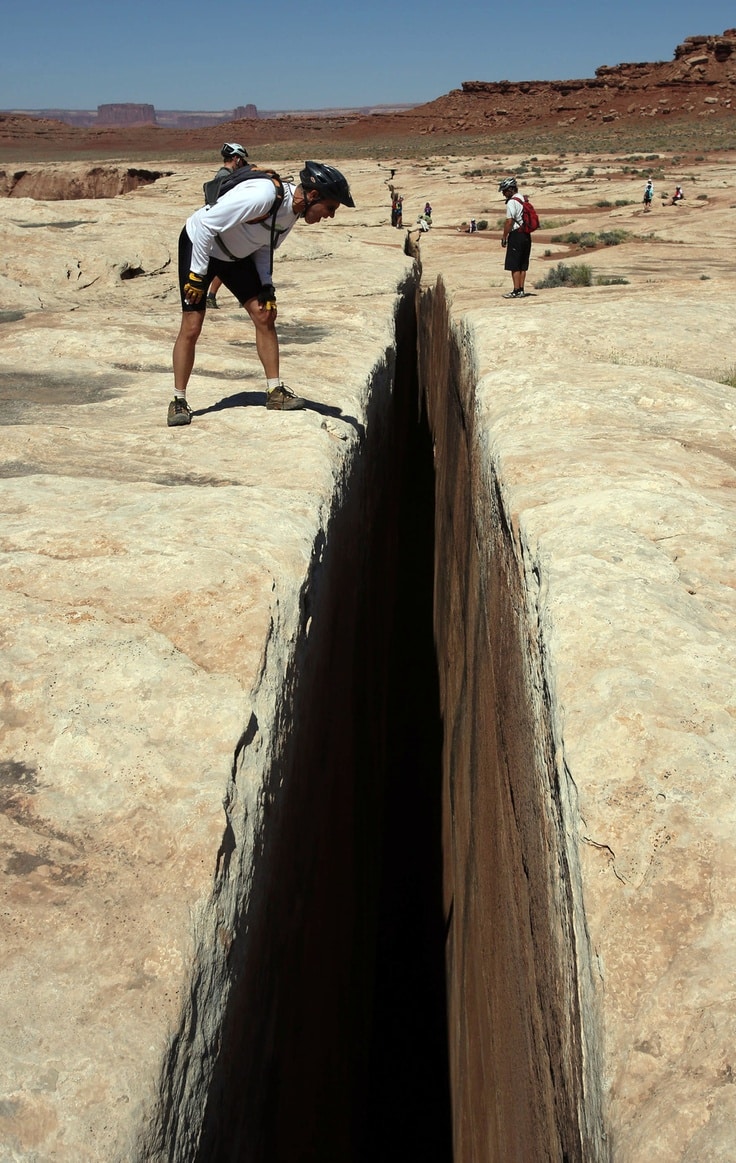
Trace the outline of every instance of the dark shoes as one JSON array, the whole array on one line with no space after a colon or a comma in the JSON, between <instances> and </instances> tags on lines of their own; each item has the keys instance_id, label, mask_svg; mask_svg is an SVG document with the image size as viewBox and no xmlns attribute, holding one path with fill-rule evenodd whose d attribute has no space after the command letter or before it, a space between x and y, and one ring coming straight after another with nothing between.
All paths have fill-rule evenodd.
<instances>
[{"instance_id":1,"label":"dark shoes","mask_svg":"<svg viewBox=\"0 0 736 1163\"><path fill-rule=\"evenodd\" d=\"M283 384L266 393L266 409L271 410L280 410L284 411L304 409L306 401L298 396ZM167 425L171 427L191 424L192 411L185 398L174 397L168 406Z\"/></svg>"},{"instance_id":2,"label":"dark shoes","mask_svg":"<svg viewBox=\"0 0 736 1163\"><path fill-rule=\"evenodd\" d=\"M522 289L517 289L502 296L507 299L518 298L526 297L526 292Z\"/></svg>"},{"instance_id":3,"label":"dark shoes","mask_svg":"<svg viewBox=\"0 0 736 1163\"><path fill-rule=\"evenodd\" d=\"M168 408L167 423L168 426L174 426L187 425L191 423L192 412L185 398L175 397L170 403Z\"/></svg>"},{"instance_id":4,"label":"dark shoes","mask_svg":"<svg viewBox=\"0 0 736 1163\"><path fill-rule=\"evenodd\" d=\"M215 295L207 294L205 302L206 308L211 309L220 309Z\"/></svg>"},{"instance_id":5,"label":"dark shoes","mask_svg":"<svg viewBox=\"0 0 736 1163\"><path fill-rule=\"evenodd\" d=\"M283 384L267 392L266 397L266 408L269 410L297 410L305 407L305 400L299 397L287 387Z\"/></svg>"}]
</instances>

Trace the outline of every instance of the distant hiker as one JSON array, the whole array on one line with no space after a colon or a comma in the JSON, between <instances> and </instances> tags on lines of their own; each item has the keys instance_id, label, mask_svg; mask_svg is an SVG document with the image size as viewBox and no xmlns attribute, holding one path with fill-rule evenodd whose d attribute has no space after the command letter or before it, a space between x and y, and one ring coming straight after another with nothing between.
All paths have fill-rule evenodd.
<instances>
[{"instance_id":1,"label":"distant hiker","mask_svg":"<svg viewBox=\"0 0 736 1163\"><path fill-rule=\"evenodd\" d=\"M226 177L232 172L246 165L248 156L247 149L237 143L225 143L220 151L223 159L223 164L215 175L215 180ZM220 279L216 277L212 280L206 300L206 307L211 308L218 308L216 295L222 283ZM205 202L206 200L206 187L205 189Z\"/></svg>"},{"instance_id":2,"label":"distant hiker","mask_svg":"<svg viewBox=\"0 0 736 1163\"><path fill-rule=\"evenodd\" d=\"M512 274L513 290L503 296L507 298L524 298L526 293L524 289L526 274L528 270L531 250L531 234L525 230L523 204L525 200L519 194L516 177L508 177L499 184L499 190L506 202L506 216L500 245L506 249L504 269Z\"/></svg>"},{"instance_id":3,"label":"distant hiker","mask_svg":"<svg viewBox=\"0 0 736 1163\"><path fill-rule=\"evenodd\" d=\"M214 205L196 210L189 218L179 237L179 280L182 311L180 329L173 349L174 397L168 407L168 426L189 425L192 414L185 395L195 359L195 350L205 317L206 294L212 279L217 275L249 314L255 328L256 350L266 376L266 409L291 410L303 408L306 402L284 385L279 372L279 344L275 326L277 315L276 295L273 283L273 253L301 217L308 226L333 217L340 205L355 207L347 180L340 171L329 165L308 160L300 173L298 185L258 171L221 195Z\"/></svg>"},{"instance_id":4,"label":"distant hiker","mask_svg":"<svg viewBox=\"0 0 736 1163\"><path fill-rule=\"evenodd\" d=\"M684 199L684 194L682 188L682 186L678 185L672 198L671 204L676 205L680 201Z\"/></svg>"},{"instance_id":5,"label":"distant hiker","mask_svg":"<svg viewBox=\"0 0 736 1163\"><path fill-rule=\"evenodd\" d=\"M397 225L398 211L398 194L392 190L391 215L391 226L394 227Z\"/></svg>"},{"instance_id":6,"label":"distant hiker","mask_svg":"<svg viewBox=\"0 0 736 1163\"><path fill-rule=\"evenodd\" d=\"M397 198L396 207L396 219L395 224L397 228L402 228L403 224L403 196L399 194Z\"/></svg>"},{"instance_id":7,"label":"distant hiker","mask_svg":"<svg viewBox=\"0 0 736 1163\"><path fill-rule=\"evenodd\" d=\"M429 201L426 201L423 213L427 218L431 219L432 215L432 207Z\"/></svg>"},{"instance_id":8,"label":"distant hiker","mask_svg":"<svg viewBox=\"0 0 736 1163\"><path fill-rule=\"evenodd\" d=\"M471 218L468 232L471 234L477 232L477 224L475 218Z\"/></svg>"},{"instance_id":9,"label":"distant hiker","mask_svg":"<svg viewBox=\"0 0 736 1163\"><path fill-rule=\"evenodd\" d=\"M644 210L648 211L650 210L654 195L654 188L652 179L650 177L645 187L643 198Z\"/></svg>"}]
</instances>

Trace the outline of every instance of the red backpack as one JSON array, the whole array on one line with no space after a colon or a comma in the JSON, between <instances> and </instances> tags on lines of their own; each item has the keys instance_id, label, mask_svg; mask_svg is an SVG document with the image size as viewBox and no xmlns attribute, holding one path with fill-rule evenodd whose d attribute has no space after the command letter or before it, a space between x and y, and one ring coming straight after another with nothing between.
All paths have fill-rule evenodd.
<instances>
[{"instance_id":1,"label":"red backpack","mask_svg":"<svg viewBox=\"0 0 736 1163\"><path fill-rule=\"evenodd\" d=\"M540 223L538 215L534 207L527 197L522 197L514 195L513 199L521 204L522 208L522 231L530 234L539 228Z\"/></svg>"}]
</instances>

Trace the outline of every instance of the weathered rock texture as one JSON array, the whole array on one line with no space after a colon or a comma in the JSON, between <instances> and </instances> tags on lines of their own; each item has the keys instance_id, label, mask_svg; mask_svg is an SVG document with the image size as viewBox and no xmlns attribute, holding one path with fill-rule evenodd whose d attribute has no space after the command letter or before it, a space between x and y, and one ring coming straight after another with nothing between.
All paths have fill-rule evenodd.
<instances>
[{"instance_id":1,"label":"weathered rock texture","mask_svg":"<svg viewBox=\"0 0 736 1163\"><path fill-rule=\"evenodd\" d=\"M2 499L3 700L0 741L0 861L5 922L0 950L0 1143L6 1156L24 1163L295 1158L308 1142L317 1158L350 1157L370 1016L370 953L378 924L373 845L393 790L382 786L388 638L401 632L385 602L397 556L394 504L402 432L417 404L411 320L417 271L388 222L387 170L346 161L359 209L319 228L298 226L276 262L284 374L312 403L302 414L268 414L250 326L226 293L205 326L189 397L196 414L189 430L166 429L170 348L178 318L175 241L210 169L190 165L117 201L0 201L0 234L8 262L0 279ZM597 159L594 178L579 160L552 167L533 195L544 222L557 206L589 230L625 225L632 240L587 256L597 272L627 276L629 285L550 290L508 303L497 230L461 236L454 226L470 209L495 206L495 177L467 178L468 159L401 166L406 221L430 198L436 223L421 243L419 369L433 428L436 505L436 632L444 731L444 886L455 1160L667 1163L730 1159L736 1149L732 1048L736 1031L733 942L734 861L734 396L724 379L735 324L733 164L714 160L692 175L682 207L595 206L632 192L615 159ZM531 281L547 269L548 227L535 237Z\"/></svg>"}]
</instances>

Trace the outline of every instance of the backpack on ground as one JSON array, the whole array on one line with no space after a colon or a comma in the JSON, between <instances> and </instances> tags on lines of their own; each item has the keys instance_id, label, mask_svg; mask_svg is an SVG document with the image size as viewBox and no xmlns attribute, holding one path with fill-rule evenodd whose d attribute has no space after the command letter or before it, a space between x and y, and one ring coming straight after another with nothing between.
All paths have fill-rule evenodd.
<instances>
[{"instance_id":1,"label":"backpack on ground","mask_svg":"<svg viewBox=\"0 0 736 1163\"><path fill-rule=\"evenodd\" d=\"M522 231L530 234L539 228L540 222L538 215L534 207L528 198L514 195L513 199L521 204L522 208L522 223L521 227Z\"/></svg>"}]
</instances>

